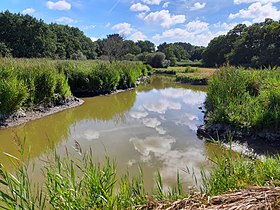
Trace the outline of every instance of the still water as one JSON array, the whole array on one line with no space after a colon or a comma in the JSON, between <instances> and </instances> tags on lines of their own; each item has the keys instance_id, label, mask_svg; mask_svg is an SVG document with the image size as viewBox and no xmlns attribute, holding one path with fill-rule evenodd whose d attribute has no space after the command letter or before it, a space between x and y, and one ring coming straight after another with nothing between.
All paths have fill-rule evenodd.
<instances>
[{"instance_id":1,"label":"still water","mask_svg":"<svg viewBox=\"0 0 280 210\"><path fill-rule=\"evenodd\" d=\"M206 96L205 87L174 84L168 77L160 76L153 76L149 84L139 86L137 89L110 95L82 99L86 102L81 106L71 109L27 123L17 127L0 130L0 161L7 169L12 170L11 160L3 152L19 157L21 151L24 147L24 158L36 163L35 171L36 177L40 177L40 170L36 170L43 162L41 161L52 155L54 149L63 157L66 152L66 148L71 155L75 157L80 155L74 149L75 141L80 143L83 153L91 148L96 162L103 162L106 155L115 160L120 174L124 174L127 170L132 174L137 174L139 166L143 168L146 185L152 186L154 174L158 170L167 186L176 183L176 172L180 172L184 182L191 183L193 179L185 172L186 166L198 174L201 167L207 165L207 158L210 148L205 142L196 137L197 126L203 123L203 112L198 108L202 106Z\"/></svg>"}]
</instances>

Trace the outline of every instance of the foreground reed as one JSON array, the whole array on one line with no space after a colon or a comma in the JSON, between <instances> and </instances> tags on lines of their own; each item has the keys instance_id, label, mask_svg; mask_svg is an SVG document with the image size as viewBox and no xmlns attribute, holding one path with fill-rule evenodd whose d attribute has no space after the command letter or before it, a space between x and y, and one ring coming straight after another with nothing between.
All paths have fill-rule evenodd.
<instances>
[{"instance_id":1,"label":"foreground reed","mask_svg":"<svg viewBox=\"0 0 280 210\"><path fill-rule=\"evenodd\" d=\"M104 164L95 163L90 152L77 160L71 158L68 154L64 159L54 153L54 162L47 162L43 170L45 179L43 183L39 186L32 184L27 171L27 167L23 165L13 174L6 172L4 167L0 167L0 195L1 207L4 209L44 209L48 208L55 209L140 209L156 203L169 203L178 199L183 201L187 199L189 203L193 201L198 202L198 197L205 198L204 196L194 196L193 191L191 192L183 187L179 173L177 175L177 185L166 191L160 173L157 173L153 191L149 194L144 187L143 172L140 168L138 176L131 177L128 172L118 178L116 164L107 157ZM280 156L259 159L249 158L242 155L233 155L232 150L224 150L223 154L212 159L213 166L208 176L202 169L203 184L193 189L200 189L200 193L208 195L217 195L226 192L230 192L254 186L280 186Z\"/></svg>"}]
</instances>

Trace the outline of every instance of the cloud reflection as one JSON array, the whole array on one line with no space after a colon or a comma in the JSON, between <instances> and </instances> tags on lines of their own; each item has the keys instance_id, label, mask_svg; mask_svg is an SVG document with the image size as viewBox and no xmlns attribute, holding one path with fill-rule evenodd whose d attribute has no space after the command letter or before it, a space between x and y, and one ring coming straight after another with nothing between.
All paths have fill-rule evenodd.
<instances>
[{"instance_id":1,"label":"cloud reflection","mask_svg":"<svg viewBox=\"0 0 280 210\"><path fill-rule=\"evenodd\" d=\"M145 103L143 106L145 109L151 112L153 112L161 114L166 114L164 113L168 110L179 110L183 107L182 106L180 103L174 102L169 101L165 99L160 99L158 103Z\"/></svg>"}]
</instances>

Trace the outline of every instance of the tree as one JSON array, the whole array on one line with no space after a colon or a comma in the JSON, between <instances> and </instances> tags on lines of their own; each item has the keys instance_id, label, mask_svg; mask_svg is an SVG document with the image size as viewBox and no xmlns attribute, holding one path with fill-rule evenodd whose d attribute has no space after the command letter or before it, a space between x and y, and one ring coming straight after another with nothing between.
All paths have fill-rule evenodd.
<instances>
[{"instance_id":1,"label":"tree","mask_svg":"<svg viewBox=\"0 0 280 210\"><path fill-rule=\"evenodd\" d=\"M148 52L146 53L150 53L155 52L155 44L147 40L143 41L140 40L136 42L136 45L141 49L141 53Z\"/></svg>"},{"instance_id":2,"label":"tree","mask_svg":"<svg viewBox=\"0 0 280 210\"><path fill-rule=\"evenodd\" d=\"M107 55L110 62L117 60L123 57L125 53L124 46L124 41L123 37L118 34L111 34L113 35L108 35L106 39L104 40L103 45L102 51Z\"/></svg>"}]
</instances>

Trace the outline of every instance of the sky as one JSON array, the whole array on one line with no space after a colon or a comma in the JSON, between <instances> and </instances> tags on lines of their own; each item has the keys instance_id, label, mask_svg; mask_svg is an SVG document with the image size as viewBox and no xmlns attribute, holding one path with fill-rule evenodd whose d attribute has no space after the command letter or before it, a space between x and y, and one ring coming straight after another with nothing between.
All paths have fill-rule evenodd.
<instances>
[{"instance_id":1,"label":"sky","mask_svg":"<svg viewBox=\"0 0 280 210\"><path fill-rule=\"evenodd\" d=\"M219 35L224 34L238 24L243 23L247 25L263 21L267 18L271 18L275 20L280 20L280 0L50 0L0 0L0 11L4 11L9 10L10 12L28 14L42 20L47 23L52 23L67 24L78 28L94 41L100 38L105 38L109 34L119 33L125 37L125 39L138 40L147 40L151 41L157 45L164 42L187 42L194 45L205 46L215 37Z\"/></svg>"}]
</instances>

